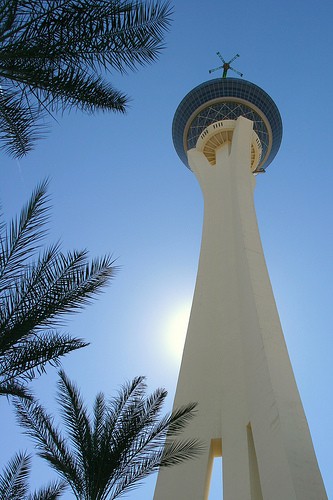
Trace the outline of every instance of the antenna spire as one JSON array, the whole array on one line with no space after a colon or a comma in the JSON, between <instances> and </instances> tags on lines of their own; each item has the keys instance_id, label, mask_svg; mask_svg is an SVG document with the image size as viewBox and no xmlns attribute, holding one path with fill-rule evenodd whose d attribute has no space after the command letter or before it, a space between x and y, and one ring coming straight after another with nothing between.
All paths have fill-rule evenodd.
<instances>
[{"instance_id":1,"label":"antenna spire","mask_svg":"<svg viewBox=\"0 0 333 500\"><path fill-rule=\"evenodd\" d=\"M223 65L216 68L209 70L209 73L211 73L218 70L223 69L222 79L227 77L227 73L229 69L233 71L242 77L244 75L232 67L231 66L230 64L237 58L240 57L239 54L236 54L230 61L226 62L222 56L220 52L218 52L216 53L223 63Z\"/></svg>"}]
</instances>

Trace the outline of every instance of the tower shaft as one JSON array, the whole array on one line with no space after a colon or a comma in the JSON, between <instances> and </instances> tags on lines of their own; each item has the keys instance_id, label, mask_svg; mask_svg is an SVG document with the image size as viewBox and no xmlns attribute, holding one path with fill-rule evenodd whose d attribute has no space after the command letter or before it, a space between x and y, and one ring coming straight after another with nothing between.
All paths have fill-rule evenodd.
<instances>
[{"instance_id":1,"label":"tower shaft","mask_svg":"<svg viewBox=\"0 0 333 500\"><path fill-rule=\"evenodd\" d=\"M315 455L309 431L289 359L273 295L261 244L254 206L253 194L255 179L251 172L251 146L253 122L239 116L230 141L216 149L216 163L213 167L196 147L188 151L188 163L199 181L204 197L204 223L197 279L174 405L178 407L191 401L198 401L198 413L188 426L185 433L190 438L199 438L206 446L206 450L198 459L159 472L154 500L208 500L210 476L214 456L223 455L223 500L323 500L327 498Z\"/></svg>"}]
</instances>

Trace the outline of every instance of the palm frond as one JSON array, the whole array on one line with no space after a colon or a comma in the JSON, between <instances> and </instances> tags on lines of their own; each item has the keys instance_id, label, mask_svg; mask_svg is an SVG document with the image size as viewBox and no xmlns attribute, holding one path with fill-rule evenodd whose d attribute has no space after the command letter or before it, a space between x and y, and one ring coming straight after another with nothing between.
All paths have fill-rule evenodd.
<instances>
[{"instance_id":1,"label":"palm frond","mask_svg":"<svg viewBox=\"0 0 333 500\"><path fill-rule=\"evenodd\" d=\"M157 405L153 404L148 407L155 408L152 419L151 414L147 420L147 425L139 425L134 431L132 437L131 444L123 455L123 459L120 466L109 479L108 486L108 491L112 492L110 498L116 498L122 492L128 491L150 474L157 471L159 467L176 465L186 460L196 458L203 450L202 444L196 439L188 440L174 441L173 437L179 433L193 417L195 413L196 404L192 403L188 405L184 406L161 419L157 421L160 410L160 400ZM159 399L161 389L154 392ZM118 449L114 453L119 453Z\"/></svg>"},{"instance_id":2,"label":"palm frond","mask_svg":"<svg viewBox=\"0 0 333 500\"><path fill-rule=\"evenodd\" d=\"M23 341L13 342L11 348L6 348L4 354L0 353L0 384L5 385L15 380L16 383L20 381L24 382L33 380L36 376L46 372L46 365L56 366L60 366L60 358L75 350L82 348L89 344L80 339L71 337L67 334L61 334L57 332L48 331L46 334L42 333L38 336L32 335Z\"/></svg>"},{"instance_id":3,"label":"palm frond","mask_svg":"<svg viewBox=\"0 0 333 500\"><path fill-rule=\"evenodd\" d=\"M23 209L19 218L12 221L8 228L0 220L0 394L24 396L23 383L44 372L47 364L58 366L61 356L87 345L82 339L73 338L50 329L62 323L64 315L75 312L90 303L115 274L116 270L111 255L89 261L87 250L62 253L58 243L40 253L36 261L34 259L42 238L45 234L45 224L48 219L48 211L46 190L48 182L44 181L35 190L29 202Z\"/></svg>"},{"instance_id":4,"label":"palm frond","mask_svg":"<svg viewBox=\"0 0 333 500\"><path fill-rule=\"evenodd\" d=\"M5 88L8 87L2 78L0 80L0 147L5 150L8 154L19 158L24 156L32 150L34 144L38 139L42 138L45 131L41 123L42 113L24 101L21 89L16 90Z\"/></svg>"},{"instance_id":5,"label":"palm frond","mask_svg":"<svg viewBox=\"0 0 333 500\"><path fill-rule=\"evenodd\" d=\"M99 454L100 445L102 441L103 432L105 423L105 417L107 412L107 408L104 393L98 393L95 399L93 411L93 418L94 416L92 436L93 440L93 451L95 454Z\"/></svg>"},{"instance_id":6,"label":"palm frond","mask_svg":"<svg viewBox=\"0 0 333 500\"><path fill-rule=\"evenodd\" d=\"M7 231L4 225L0 234L0 293L7 289L12 287L16 279L21 276L23 269L23 265L34 255L35 251L39 248L41 239L45 236L46 232L44 227L49 218L48 212L49 210L47 193L48 180L44 180L34 190L28 203L24 206L18 219L13 219Z\"/></svg>"},{"instance_id":7,"label":"palm frond","mask_svg":"<svg viewBox=\"0 0 333 500\"><path fill-rule=\"evenodd\" d=\"M73 313L91 302L115 273L112 257L108 256L87 262L87 251L71 251L66 255L59 252L58 246L54 246L44 252L43 256L35 263L30 264L15 283L15 288L7 290L3 297L3 304L0 310L0 350L8 347L20 340L35 333L35 330L60 324L60 319L64 314Z\"/></svg>"},{"instance_id":8,"label":"palm frond","mask_svg":"<svg viewBox=\"0 0 333 500\"><path fill-rule=\"evenodd\" d=\"M124 73L155 61L164 47L164 36L170 25L172 10L168 1L75 0L4 0L0 6L0 90L1 94L0 107L0 140L7 151L13 156L19 157L27 153L44 130L43 118L46 112L75 108L90 112L100 109L124 112L128 101L127 96L115 89L102 75L113 70Z\"/></svg>"},{"instance_id":9,"label":"palm frond","mask_svg":"<svg viewBox=\"0 0 333 500\"><path fill-rule=\"evenodd\" d=\"M24 433L32 438L36 446L37 454L42 458L76 491L83 495L84 487L84 478L83 473L73 457L70 450L67 445L67 440L62 436L60 431L54 424L54 420L37 401L14 400L14 403L19 424L25 429Z\"/></svg>"},{"instance_id":10,"label":"palm frond","mask_svg":"<svg viewBox=\"0 0 333 500\"><path fill-rule=\"evenodd\" d=\"M68 483L80 498L85 494L92 498L115 498L137 486L142 480L161 466L175 465L198 455L202 449L199 443L195 440L174 441L172 432L178 433L193 415L195 408L194 404L188 405L159 420L161 406L167 394L163 389L156 390L152 395L145 397L144 393L146 386L143 377L138 377L131 383L126 384L117 397L106 404L103 395L97 395L94 408L94 427L90 425L88 414L77 387L69 381L64 372L60 372L58 401L61 405L65 424L73 446L69 450L68 442L54 425L53 420L36 401L15 401L19 423L25 428L25 432L35 441L38 454L47 461ZM98 435L91 436L96 430ZM108 443L104 440L109 435ZM104 425L104 432L100 432ZM93 442L97 445L94 449Z\"/></svg>"},{"instance_id":11,"label":"palm frond","mask_svg":"<svg viewBox=\"0 0 333 500\"><path fill-rule=\"evenodd\" d=\"M79 391L61 370L57 401L62 409L63 421L69 437L65 438L53 427L52 419L38 403L19 401L16 405L20 423L36 443L38 452L70 485L77 498L86 498L113 499L134 488L146 477L157 470L161 466L171 466L197 456L202 450L201 444L192 439L174 441L170 426L177 435L195 413L195 404L190 404L160 419L160 412L167 392L160 388L151 395L146 396L146 386L144 377L138 377L123 387L115 397L107 401L101 393L97 395L94 406L93 418L91 420Z\"/></svg>"},{"instance_id":12,"label":"palm frond","mask_svg":"<svg viewBox=\"0 0 333 500\"><path fill-rule=\"evenodd\" d=\"M196 457L202 453L205 448L203 444L199 442L195 439L190 439L178 441L167 439L165 445L160 463L160 467L167 467L175 465Z\"/></svg>"},{"instance_id":13,"label":"palm frond","mask_svg":"<svg viewBox=\"0 0 333 500\"><path fill-rule=\"evenodd\" d=\"M160 52L164 47L163 38L170 25L172 10L169 2L127 2L96 0L72 1L53 1L43 2L43 6L32 13L32 9L20 17L21 21L16 33L15 44L9 46L13 54L21 54L21 60L26 59L24 49L29 52L31 58L32 52L37 50L36 44L40 45L39 58L56 62L58 68L64 64L84 66L95 71L102 68L107 71L110 66L119 71L123 72L127 68L133 70L138 66L147 64L156 60ZM10 57L10 52L6 53L6 60Z\"/></svg>"},{"instance_id":14,"label":"palm frond","mask_svg":"<svg viewBox=\"0 0 333 500\"><path fill-rule=\"evenodd\" d=\"M30 391L26 388L24 384L14 381L8 382L4 382L0 381L0 396L15 397L17 397L23 399L31 400L34 398L33 397Z\"/></svg>"},{"instance_id":15,"label":"palm frond","mask_svg":"<svg viewBox=\"0 0 333 500\"><path fill-rule=\"evenodd\" d=\"M63 481L58 481L51 483L45 487L41 488L37 491L27 497L27 500L55 500L59 499L66 490L68 485Z\"/></svg>"},{"instance_id":16,"label":"palm frond","mask_svg":"<svg viewBox=\"0 0 333 500\"><path fill-rule=\"evenodd\" d=\"M164 448L155 446L148 452L137 457L137 459L122 469L122 473L113 478L108 487L108 499L112 500L129 492L140 485L143 480L153 473L158 471L162 467L169 467L178 465L183 462L194 459L200 455L205 449L203 445L197 440L193 439L178 441L172 441L166 443Z\"/></svg>"},{"instance_id":17,"label":"palm frond","mask_svg":"<svg viewBox=\"0 0 333 500\"><path fill-rule=\"evenodd\" d=\"M166 426L168 427L168 431L174 436L179 435L179 433L183 431L186 426L196 413L196 409L197 405L196 403L189 403L188 405L182 406L172 412L170 416L167 419ZM161 428L163 427L163 423L160 423Z\"/></svg>"},{"instance_id":18,"label":"palm frond","mask_svg":"<svg viewBox=\"0 0 333 500\"><path fill-rule=\"evenodd\" d=\"M79 466L83 471L85 477L87 477L89 466L89 462L92 458L92 431L90 425L89 416L78 389L67 377L62 369L59 373L60 379L58 384L59 390L57 400L61 406L61 412L67 431L76 454L76 460Z\"/></svg>"},{"instance_id":19,"label":"palm frond","mask_svg":"<svg viewBox=\"0 0 333 500\"><path fill-rule=\"evenodd\" d=\"M2 305L0 309L0 375L7 381L34 378L35 374L44 372L46 363L58 365L60 357L88 344L81 340L47 330L43 333L42 328L49 327L60 322L59 317L66 313L73 312L87 304L91 301L114 273L111 259L108 257L88 263L86 261L86 252L75 252L66 256L58 253L57 247L53 247L50 251L46 252L41 260L29 266L17 282L16 288L8 289L2 296Z\"/></svg>"},{"instance_id":20,"label":"palm frond","mask_svg":"<svg viewBox=\"0 0 333 500\"><path fill-rule=\"evenodd\" d=\"M10 460L0 477L0 498L3 500L21 500L26 495L28 488L28 478L31 460L30 456L24 453L18 453Z\"/></svg>"},{"instance_id":21,"label":"palm frond","mask_svg":"<svg viewBox=\"0 0 333 500\"><path fill-rule=\"evenodd\" d=\"M23 132L31 130L31 135L34 131L33 126L43 115L43 111L63 111L74 108L87 112L92 113L98 110L119 112L124 113L128 99L126 95L114 89L112 85L104 80L100 76L90 72L79 65L74 64L54 67L54 58L51 65L45 62L42 66L36 62L36 56L40 57L42 51L45 47L34 47L35 53L30 54L25 46L23 50L21 66L17 58L15 71L12 67L12 60L0 60L0 76L4 79L9 78L17 83L20 88L20 99L19 106L14 107L12 100L8 105L3 96L3 107L7 114L15 111L18 123L10 121L9 133L14 134L13 126L17 128L23 141ZM24 118L31 115L26 123ZM12 117L9 114L8 121ZM24 138L24 144L28 141ZM0 49L0 57L2 56ZM0 107L2 102L0 99Z\"/></svg>"},{"instance_id":22,"label":"palm frond","mask_svg":"<svg viewBox=\"0 0 333 500\"><path fill-rule=\"evenodd\" d=\"M35 88L35 95L37 99L50 109L56 111L76 108L86 112L93 113L98 110L125 113L127 103L129 99L126 95L114 89L112 85L105 81L99 76L89 74L88 72L73 66L52 74L48 73L39 73L38 87L29 77L28 83L30 89Z\"/></svg>"},{"instance_id":23,"label":"palm frond","mask_svg":"<svg viewBox=\"0 0 333 500\"><path fill-rule=\"evenodd\" d=\"M16 23L16 17L18 6L20 2L19 0L3 0L0 5L0 39L2 40L6 37L6 33L11 31L15 27Z\"/></svg>"},{"instance_id":24,"label":"palm frond","mask_svg":"<svg viewBox=\"0 0 333 500\"><path fill-rule=\"evenodd\" d=\"M63 494L67 487L66 483L63 481L54 481L47 486L40 489L32 494L28 494L28 482L31 466L31 457L25 453L17 453L10 461L5 468L0 476L0 496L1 500L57 500Z\"/></svg>"},{"instance_id":25,"label":"palm frond","mask_svg":"<svg viewBox=\"0 0 333 500\"><path fill-rule=\"evenodd\" d=\"M145 377L141 376L135 378L130 382L125 383L122 387L118 393L117 397L113 398L109 403L108 422L108 428L113 429L117 427L121 428L123 423L124 418L128 415L128 407L133 406L133 402L140 401L144 394L146 389Z\"/></svg>"}]
</instances>

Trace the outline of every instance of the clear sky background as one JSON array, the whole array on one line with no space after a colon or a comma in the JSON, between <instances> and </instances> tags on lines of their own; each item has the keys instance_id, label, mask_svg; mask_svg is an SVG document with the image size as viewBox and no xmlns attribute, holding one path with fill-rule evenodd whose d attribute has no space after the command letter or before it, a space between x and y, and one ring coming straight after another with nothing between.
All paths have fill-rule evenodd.
<instances>
[{"instance_id":1,"label":"clear sky background","mask_svg":"<svg viewBox=\"0 0 333 500\"><path fill-rule=\"evenodd\" d=\"M329 0L320 0L315 3L301 1L243 0L227 1L178 0L166 48L158 63L126 76L112 75L113 84L133 97L127 115L103 114L92 116L75 113L58 117L46 139L39 142L35 150L24 161L13 160L1 153L0 197L3 211L8 219L19 211L39 181L49 176L52 207L49 242L61 239L63 250L88 248L92 257L112 252L121 268L113 283L93 305L69 319L66 330L91 342L89 347L68 356L63 364L68 376L77 381L89 405L99 390L111 395L125 381L137 375L146 375L150 391L159 386L167 388L169 393L167 409L171 407L181 356L181 346L194 287L201 239L203 200L195 177L178 159L172 144L171 125L175 109L187 92L210 77L208 70L219 65L217 50L228 60L237 52L242 56L232 64L244 74L244 78L259 85L273 98L281 113L284 129L281 148L266 174L258 176L255 197L258 219L267 263L293 367L329 498L333 498L332 450L333 426L332 362L333 350L332 290L333 138L333 96L332 41L333 3ZM29 439L21 435L7 401L1 400L1 465L20 449L30 449ZM57 373L51 369L32 386L46 406L53 412ZM127 496L134 500L152 499L155 477ZM34 462L33 483L37 486L49 473L37 458ZM220 498L215 483L209 500Z\"/></svg>"}]
</instances>

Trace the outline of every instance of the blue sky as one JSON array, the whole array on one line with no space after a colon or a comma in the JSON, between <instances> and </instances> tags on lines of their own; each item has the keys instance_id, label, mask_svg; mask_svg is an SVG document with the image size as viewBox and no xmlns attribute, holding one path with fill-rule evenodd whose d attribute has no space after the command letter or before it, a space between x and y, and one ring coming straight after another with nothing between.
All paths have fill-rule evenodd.
<instances>
[{"instance_id":1,"label":"blue sky","mask_svg":"<svg viewBox=\"0 0 333 500\"><path fill-rule=\"evenodd\" d=\"M281 148L266 174L258 177L255 199L259 224L267 263L293 367L329 498L333 498L332 460L333 416L332 378L333 374L332 266L333 162L332 156L333 110L332 87L333 3L329 0L315 2L258 0L226 2L218 1L179 0L175 7L174 20L166 40L167 46L158 63L127 76L111 75L111 81L132 97L126 117L113 114L84 115L79 112L57 117L48 135L25 160L15 161L1 153L0 197L3 211L8 218L18 212L38 182L49 176L52 211L49 239L53 241L60 239L64 250L88 248L92 257L112 252L121 268L111 287L91 306L68 320L65 330L92 342L89 347L71 355L64 361L65 372L79 384L88 403L100 389L110 395L125 381L142 374L147 376L148 388L165 387L169 390L168 409L171 405L181 356L175 345L191 301L196 274L201 236L203 202L199 187L193 175L179 160L172 146L171 127L174 111L186 93L210 77L208 70L219 65L217 49L229 60L237 51L241 56L233 65L244 74L244 78L262 87L276 102L282 117L284 132ZM15 425L7 401L2 400L1 463L5 463L18 449L28 449L30 445ZM54 408L56 372L50 371L34 384L35 391L50 409ZM149 480L127 497L136 500L152 498L154 480ZM35 460L33 480L37 485L48 471ZM210 500L219 497L214 485Z\"/></svg>"}]
</instances>

